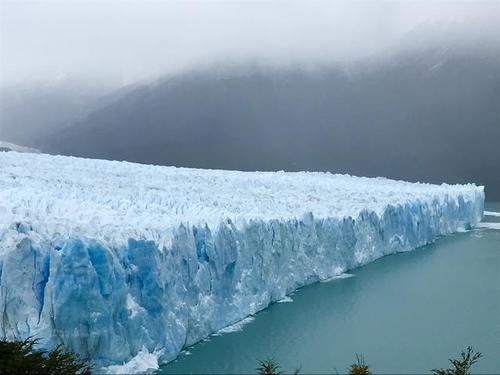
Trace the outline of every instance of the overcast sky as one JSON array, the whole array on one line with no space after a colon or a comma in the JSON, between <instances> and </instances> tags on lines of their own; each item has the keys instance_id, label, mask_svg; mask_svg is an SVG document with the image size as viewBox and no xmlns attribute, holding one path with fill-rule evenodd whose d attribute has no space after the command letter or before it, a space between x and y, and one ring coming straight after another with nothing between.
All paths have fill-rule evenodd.
<instances>
[{"instance_id":1,"label":"overcast sky","mask_svg":"<svg viewBox=\"0 0 500 375\"><path fill-rule=\"evenodd\" d=\"M81 1L58 0L35 1L18 1L0 0L0 86L36 81L47 81L81 76L115 81L124 84L175 72L201 64L220 63L236 63L249 60L272 64L298 63L308 65L358 60L392 50L409 40L439 38L442 31L465 38L473 34L482 34L487 38L500 38L500 1L393 1L209 1L113 1L109 0Z\"/></svg>"}]
</instances>

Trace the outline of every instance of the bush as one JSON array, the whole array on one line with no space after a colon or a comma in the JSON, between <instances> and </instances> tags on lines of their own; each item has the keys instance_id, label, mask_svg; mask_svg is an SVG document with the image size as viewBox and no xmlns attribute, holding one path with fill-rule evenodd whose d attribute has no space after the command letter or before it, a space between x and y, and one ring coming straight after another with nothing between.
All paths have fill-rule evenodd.
<instances>
[{"instance_id":1,"label":"bush","mask_svg":"<svg viewBox=\"0 0 500 375\"><path fill-rule=\"evenodd\" d=\"M40 374L63 375L70 374L87 375L91 375L91 366L87 363L79 359L75 354L66 352L59 346L50 351L36 350L35 347L38 343L37 339L30 337L22 341L18 340L14 341L0 340L0 374Z\"/></svg>"},{"instance_id":2,"label":"bush","mask_svg":"<svg viewBox=\"0 0 500 375\"><path fill-rule=\"evenodd\" d=\"M433 369L431 374L438 375L467 375L471 374L470 370L473 365L482 357L482 354L478 352L474 352L474 350L469 346L465 351L461 352L460 358L456 359L449 359L453 367L448 369Z\"/></svg>"},{"instance_id":3,"label":"bush","mask_svg":"<svg viewBox=\"0 0 500 375\"><path fill-rule=\"evenodd\" d=\"M278 375L282 374L280 367L276 361L272 359L267 359L263 361L259 361L259 366L257 369L257 374L260 375Z\"/></svg>"},{"instance_id":4,"label":"bush","mask_svg":"<svg viewBox=\"0 0 500 375\"><path fill-rule=\"evenodd\" d=\"M348 373L350 375L370 375L371 373L369 369L369 367L365 362L363 356L356 355L356 363L352 364L349 368Z\"/></svg>"}]
</instances>

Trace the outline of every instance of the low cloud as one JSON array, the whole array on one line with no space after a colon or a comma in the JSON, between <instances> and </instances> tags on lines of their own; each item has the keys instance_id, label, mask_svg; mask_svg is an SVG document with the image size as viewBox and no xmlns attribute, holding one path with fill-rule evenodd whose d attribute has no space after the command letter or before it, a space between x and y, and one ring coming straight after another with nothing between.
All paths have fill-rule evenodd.
<instances>
[{"instance_id":1,"label":"low cloud","mask_svg":"<svg viewBox=\"0 0 500 375\"><path fill-rule=\"evenodd\" d=\"M130 83L184 70L199 65L219 63L227 64L254 61L270 65L299 64L310 66L335 62L345 63L386 53L415 42L426 43L440 37L465 38L473 36L483 38L500 38L500 3L496 1L467 1L463 2L427 1L161 1L13 1L3 0L0 5L0 86L37 81L50 81L75 77Z\"/></svg>"}]
</instances>

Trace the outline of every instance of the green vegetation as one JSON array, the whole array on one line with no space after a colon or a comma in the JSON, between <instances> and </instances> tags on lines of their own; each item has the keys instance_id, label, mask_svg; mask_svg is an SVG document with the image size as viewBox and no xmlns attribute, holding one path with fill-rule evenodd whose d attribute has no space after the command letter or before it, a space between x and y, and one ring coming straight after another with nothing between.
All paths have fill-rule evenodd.
<instances>
[{"instance_id":1,"label":"green vegetation","mask_svg":"<svg viewBox=\"0 0 500 375\"><path fill-rule=\"evenodd\" d=\"M34 348L38 343L37 339L30 337L22 341L14 341L0 340L0 374L36 374L65 375L70 374L87 375L91 375L91 366L78 358L72 353L65 352L60 345L50 351L38 350Z\"/></svg>"},{"instance_id":2,"label":"green vegetation","mask_svg":"<svg viewBox=\"0 0 500 375\"><path fill-rule=\"evenodd\" d=\"M86 362L80 359L73 353L66 352L59 346L49 351L35 349L38 340L30 337L22 341L18 340L14 341L0 340L0 375L7 374L39 374L62 375L72 374L77 375L91 375L91 366ZM464 351L462 351L458 359L449 359L452 367L448 369L435 369L431 370L432 375L470 375L472 366L477 363L483 354L474 351L470 346ZM259 366L256 370L258 375L280 375L284 373L281 369L277 361L271 358L259 362ZM362 355L356 355L356 362L349 366L348 371L348 375L370 375L372 374ZM299 370L295 370L294 374L299 374Z\"/></svg>"},{"instance_id":3,"label":"green vegetation","mask_svg":"<svg viewBox=\"0 0 500 375\"><path fill-rule=\"evenodd\" d=\"M261 361L259 361L259 365L257 369L257 374L260 375L278 375L282 374L282 371L280 371L280 367L277 362L273 359L272 358L268 358L268 359Z\"/></svg>"},{"instance_id":4,"label":"green vegetation","mask_svg":"<svg viewBox=\"0 0 500 375\"><path fill-rule=\"evenodd\" d=\"M348 374L351 375L370 375L371 373L369 367L365 362L363 356L357 355L356 356L356 362L349 367L349 371Z\"/></svg>"},{"instance_id":5,"label":"green vegetation","mask_svg":"<svg viewBox=\"0 0 500 375\"><path fill-rule=\"evenodd\" d=\"M472 366L482 357L482 354L478 352L474 352L474 350L469 346L466 350L461 352L460 358L456 359L451 359L449 360L452 365L452 368L446 369L433 369L432 372L433 375L470 375Z\"/></svg>"},{"instance_id":6,"label":"green vegetation","mask_svg":"<svg viewBox=\"0 0 500 375\"><path fill-rule=\"evenodd\" d=\"M473 350L472 347L468 347L465 352L464 350L458 359L451 359L449 360L453 367L449 369L435 369L431 370L431 375L470 375L472 366L482 357L482 354ZM284 372L280 370L280 366L274 359L267 359L260 362L257 372L258 375L278 375ZM348 371L348 375L371 375L372 373L369 367L364 360L363 356L356 355L356 362L349 366ZM300 370L296 370L293 374L298 374Z\"/></svg>"}]
</instances>

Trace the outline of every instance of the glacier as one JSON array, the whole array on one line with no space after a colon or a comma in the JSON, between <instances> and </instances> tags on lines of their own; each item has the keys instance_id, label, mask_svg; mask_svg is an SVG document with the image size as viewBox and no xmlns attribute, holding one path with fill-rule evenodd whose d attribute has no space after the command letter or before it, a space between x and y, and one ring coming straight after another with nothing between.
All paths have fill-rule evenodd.
<instances>
[{"instance_id":1,"label":"glacier","mask_svg":"<svg viewBox=\"0 0 500 375\"><path fill-rule=\"evenodd\" d=\"M172 360L185 348L228 326L243 320L305 285L330 279L389 254L412 250L435 241L439 237L476 226L482 220L484 205L484 188L476 185L438 185L314 172L247 172L178 168L40 154L0 152L0 333L8 339L38 336L46 348L60 344L101 366L114 370L135 371Z\"/></svg>"}]
</instances>

